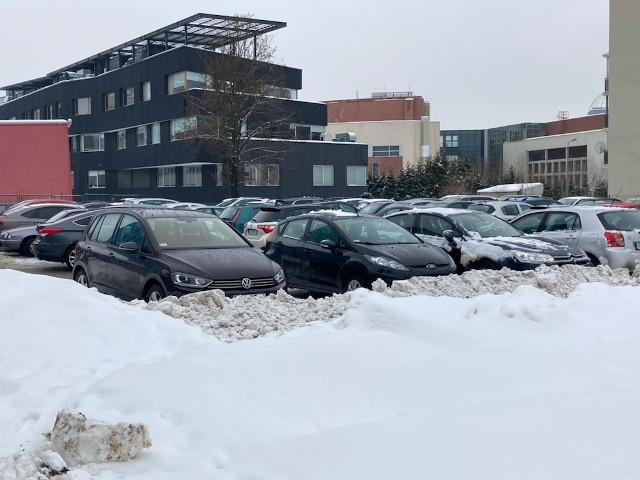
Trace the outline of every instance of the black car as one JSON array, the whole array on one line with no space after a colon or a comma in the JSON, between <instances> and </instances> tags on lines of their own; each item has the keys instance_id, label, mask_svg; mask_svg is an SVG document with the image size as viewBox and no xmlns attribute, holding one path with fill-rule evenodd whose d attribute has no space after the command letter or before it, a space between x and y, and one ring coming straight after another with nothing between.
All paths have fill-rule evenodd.
<instances>
[{"instance_id":1,"label":"black car","mask_svg":"<svg viewBox=\"0 0 640 480\"><path fill-rule=\"evenodd\" d=\"M278 263L284 268L288 286L301 289L326 293L351 291L361 287L370 288L373 280L382 279L388 284L395 280L401 280L416 276L430 276L450 274L456 270L455 264L443 250L425 243L397 225L383 218L338 212L323 211L290 218L280 223L266 241L265 255Z\"/></svg>"},{"instance_id":2,"label":"black car","mask_svg":"<svg viewBox=\"0 0 640 480\"><path fill-rule=\"evenodd\" d=\"M406 211L389 215L385 218L405 228L422 239L447 250L457 264L459 272L470 269L498 269L505 267L515 270L531 270L543 265L562 265L567 264L590 265L590 260L584 251L557 241L541 237L525 236L523 232L496 216L478 211L444 208Z\"/></svg>"},{"instance_id":3,"label":"black car","mask_svg":"<svg viewBox=\"0 0 640 480\"><path fill-rule=\"evenodd\" d=\"M137 207L105 209L97 214L76 246L76 257L73 270L73 279L78 282L124 299L138 298L147 301L156 301L168 295L178 296L198 291L219 289L230 295L275 292L285 286L284 273L278 264L266 258L260 250L254 248L237 232L218 217L190 210Z\"/></svg>"},{"instance_id":4,"label":"black car","mask_svg":"<svg viewBox=\"0 0 640 480\"><path fill-rule=\"evenodd\" d=\"M36 227L37 235L33 244L33 249L35 256L41 260L66 263L67 267L71 270L75 259L75 246L80 239L86 227L91 221L96 214L97 210L92 210L59 219L55 217L46 222L41 224Z\"/></svg>"}]
</instances>

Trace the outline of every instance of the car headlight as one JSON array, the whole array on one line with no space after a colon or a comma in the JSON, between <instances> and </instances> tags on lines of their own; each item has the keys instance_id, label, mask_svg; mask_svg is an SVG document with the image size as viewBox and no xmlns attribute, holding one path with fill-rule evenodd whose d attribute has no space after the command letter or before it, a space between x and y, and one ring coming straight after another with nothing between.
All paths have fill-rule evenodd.
<instances>
[{"instance_id":1,"label":"car headlight","mask_svg":"<svg viewBox=\"0 0 640 480\"><path fill-rule=\"evenodd\" d=\"M11 239L11 235L8 233L4 232L0 237L1 238L5 240Z\"/></svg>"},{"instance_id":2,"label":"car headlight","mask_svg":"<svg viewBox=\"0 0 640 480\"><path fill-rule=\"evenodd\" d=\"M213 282L212 280L207 278L189 274L185 273L180 273L178 272L171 275L173 281L176 285L184 287L197 288L205 288Z\"/></svg>"},{"instance_id":3,"label":"car headlight","mask_svg":"<svg viewBox=\"0 0 640 480\"><path fill-rule=\"evenodd\" d=\"M547 254L539 253L535 253L520 251L514 251L513 253L516 259L524 263L551 263L555 260L551 255Z\"/></svg>"},{"instance_id":4,"label":"car headlight","mask_svg":"<svg viewBox=\"0 0 640 480\"><path fill-rule=\"evenodd\" d=\"M274 277L274 279L278 284L283 282L285 279L285 275L283 270L281 268L276 274Z\"/></svg>"},{"instance_id":5,"label":"car headlight","mask_svg":"<svg viewBox=\"0 0 640 480\"><path fill-rule=\"evenodd\" d=\"M394 260L390 259L386 257L376 256L377 257L365 255L365 258L372 263L376 265L402 271L408 271L409 268Z\"/></svg>"}]
</instances>

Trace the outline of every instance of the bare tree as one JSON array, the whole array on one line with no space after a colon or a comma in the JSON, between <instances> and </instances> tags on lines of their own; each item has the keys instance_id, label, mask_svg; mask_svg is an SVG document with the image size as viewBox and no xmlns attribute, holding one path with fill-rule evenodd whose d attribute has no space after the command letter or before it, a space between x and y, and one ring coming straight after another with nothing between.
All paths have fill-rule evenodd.
<instances>
[{"instance_id":1,"label":"bare tree","mask_svg":"<svg viewBox=\"0 0 640 480\"><path fill-rule=\"evenodd\" d=\"M234 41L220 48L216 53L204 51L202 56L204 68L202 78L203 88L191 90L187 98L187 114L197 120L192 125L197 146L216 154L222 160L224 184L228 186L231 197L238 196L239 186L244 179L244 166L248 163L255 164L258 169L264 169L265 176L269 171L267 163L285 151L287 143L279 140L287 137L293 117L284 110L284 102L289 96L284 84L281 67L274 63L275 50L271 35L262 35L247 39Z\"/></svg>"}]
</instances>

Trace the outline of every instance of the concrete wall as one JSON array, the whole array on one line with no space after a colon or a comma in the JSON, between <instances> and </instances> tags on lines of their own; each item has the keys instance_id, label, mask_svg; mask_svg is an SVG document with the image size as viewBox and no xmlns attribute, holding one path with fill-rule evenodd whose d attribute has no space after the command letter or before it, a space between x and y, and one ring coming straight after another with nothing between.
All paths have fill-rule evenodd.
<instances>
[{"instance_id":1,"label":"concrete wall","mask_svg":"<svg viewBox=\"0 0 640 480\"><path fill-rule=\"evenodd\" d=\"M352 132L356 134L357 142L367 144L369 149L369 166L371 170L372 158L372 146L400 145L400 155L402 159L402 168L421 160L428 149L428 156L436 155L439 151L440 131L440 123L431 121L427 116L420 120L380 121L328 123L326 131L332 139L338 133ZM381 165L393 165L392 170L394 174L400 172L397 168L398 162L381 161ZM383 161L384 157L374 157Z\"/></svg>"},{"instance_id":2,"label":"concrete wall","mask_svg":"<svg viewBox=\"0 0 640 480\"><path fill-rule=\"evenodd\" d=\"M512 166L516 173L522 174L526 182L533 182L540 181L546 184L554 180L561 183L567 178L569 184L575 184L586 179L589 187L593 189L598 181L607 178L607 167L604 163L605 159L604 148L607 142L607 133L605 129L533 138L517 142L504 143L503 148L504 163L503 168L506 173ZM536 151L547 151L559 148L563 158L550 158L534 162L529 160L529 152ZM565 177L566 157L566 150L569 146L569 161L574 165L582 164L586 161L586 170L570 168ZM538 173L533 175L530 166L538 163ZM618 198L617 192L610 189L610 194ZM543 163L545 172L544 176L540 173Z\"/></svg>"},{"instance_id":3,"label":"concrete wall","mask_svg":"<svg viewBox=\"0 0 640 480\"><path fill-rule=\"evenodd\" d=\"M610 0L609 51L609 142L609 194L622 199L640 196L640 121L640 28L640 2L636 0Z\"/></svg>"}]
</instances>

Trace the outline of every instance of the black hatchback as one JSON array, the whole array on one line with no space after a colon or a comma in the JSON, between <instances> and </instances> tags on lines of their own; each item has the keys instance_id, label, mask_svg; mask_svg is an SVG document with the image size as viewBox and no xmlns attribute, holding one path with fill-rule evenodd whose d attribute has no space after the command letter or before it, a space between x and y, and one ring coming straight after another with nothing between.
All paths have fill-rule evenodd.
<instances>
[{"instance_id":1,"label":"black hatchback","mask_svg":"<svg viewBox=\"0 0 640 480\"><path fill-rule=\"evenodd\" d=\"M73 270L73 278L77 282L125 299L139 298L147 301L156 301L168 295L178 296L198 291L219 289L230 295L275 292L285 286L284 273L278 264L266 258L260 250L254 248L237 232L218 217L190 210L142 207L136 207L106 209L97 214L76 246L76 257Z\"/></svg>"},{"instance_id":2,"label":"black hatchback","mask_svg":"<svg viewBox=\"0 0 640 480\"><path fill-rule=\"evenodd\" d=\"M456 269L455 262L440 248L431 246L392 222L376 216L361 216L349 213L323 211L290 218L280 223L267 239L265 255L282 265L289 287L326 293L351 291L361 287L370 288L374 280L381 279L388 284L395 280L401 280L416 276L433 276L453 273Z\"/></svg>"}]
</instances>

